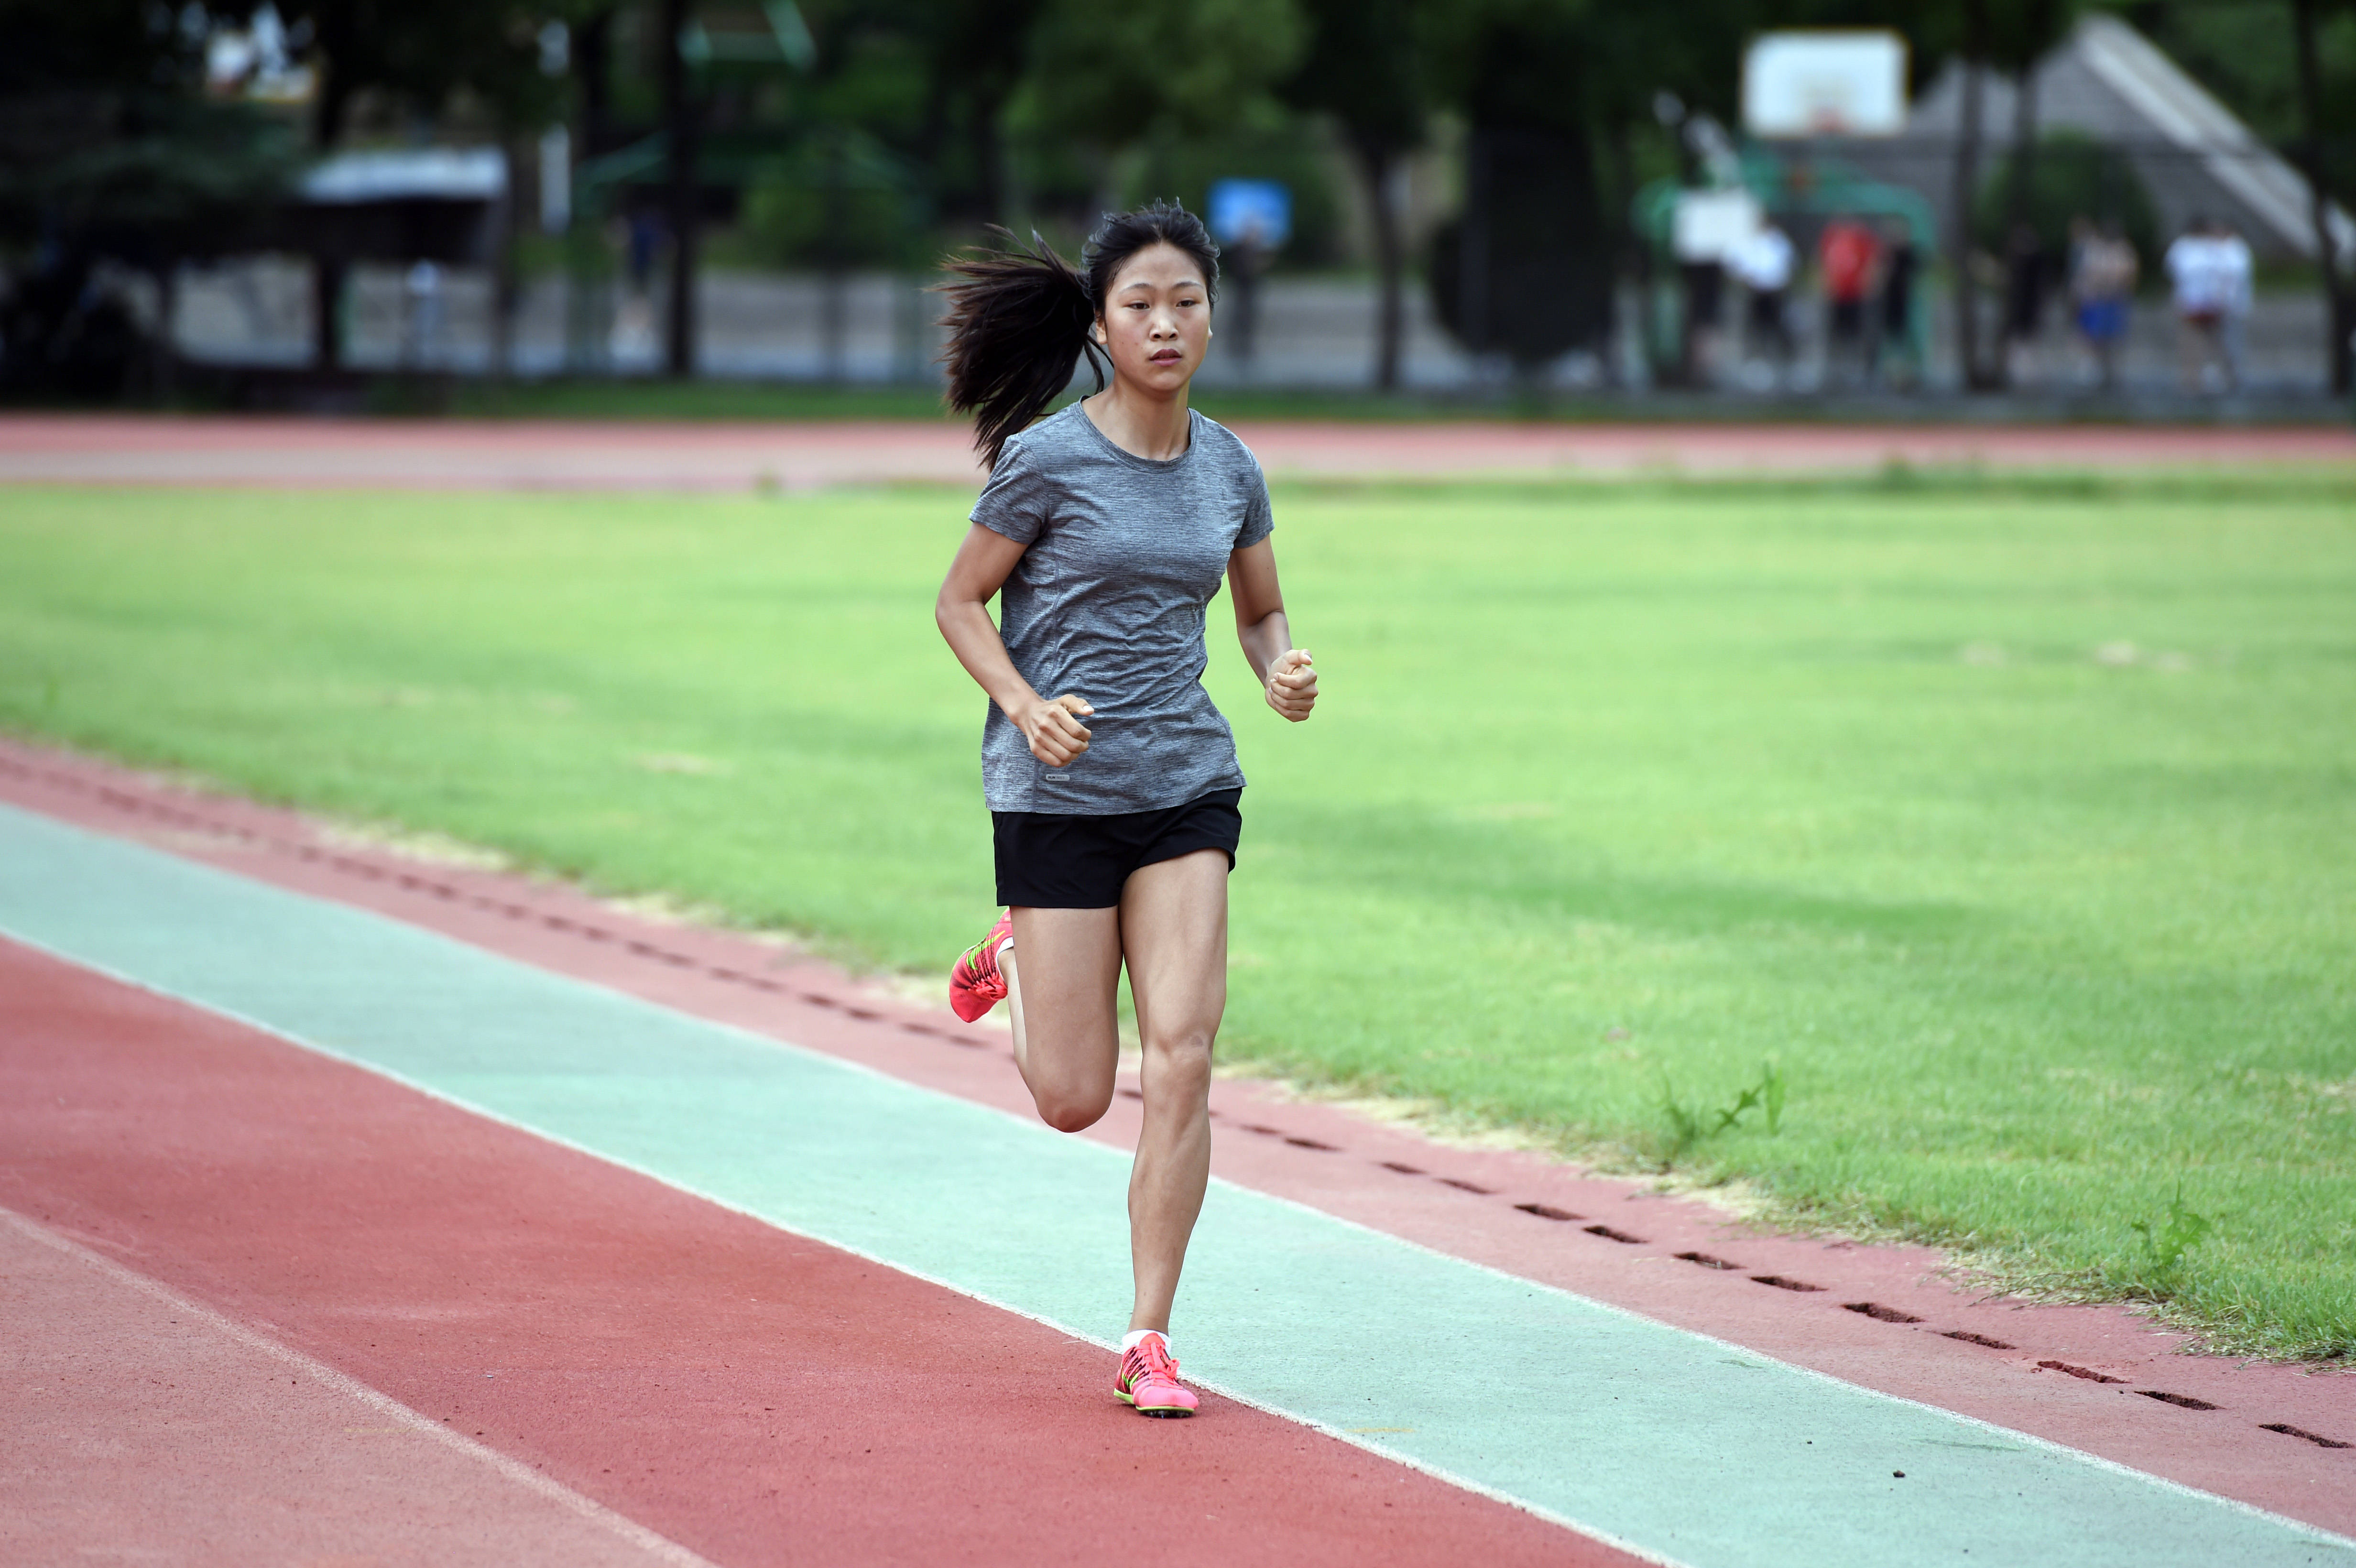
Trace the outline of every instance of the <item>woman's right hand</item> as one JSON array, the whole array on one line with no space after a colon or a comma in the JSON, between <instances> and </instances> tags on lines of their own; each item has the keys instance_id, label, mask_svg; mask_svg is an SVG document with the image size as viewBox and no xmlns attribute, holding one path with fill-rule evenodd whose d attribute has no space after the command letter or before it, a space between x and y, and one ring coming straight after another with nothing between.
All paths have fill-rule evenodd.
<instances>
[{"instance_id":1,"label":"woman's right hand","mask_svg":"<svg viewBox=\"0 0 2356 1568\"><path fill-rule=\"evenodd\" d=\"M1036 699L1020 706L1009 716L1023 734L1033 757L1051 766L1063 767L1087 749L1091 734L1079 720L1093 713L1093 707L1078 697L1067 694L1051 699Z\"/></svg>"}]
</instances>

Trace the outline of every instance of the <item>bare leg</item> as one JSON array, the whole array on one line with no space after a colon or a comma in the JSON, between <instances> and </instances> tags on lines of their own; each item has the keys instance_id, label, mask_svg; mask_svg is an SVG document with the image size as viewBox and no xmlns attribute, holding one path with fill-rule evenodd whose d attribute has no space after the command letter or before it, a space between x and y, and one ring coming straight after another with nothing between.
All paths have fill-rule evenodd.
<instances>
[{"instance_id":1,"label":"bare leg","mask_svg":"<svg viewBox=\"0 0 2356 1568\"><path fill-rule=\"evenodd\" d=\"M1142 868L1128 879L1119 912L1119 938L1129 969L1142 1048L1143 1124L1129 1192L1136 1293L1130 1328L1167 1331L1184 1254L1206 1190L1210 1154L1208 1097L1214 1044L1226 1000L1227 859L1222 850L1207 849Z\"/></svg>"},{"instance_id":2,"label":"bare leg","mask_svg":"<svg viewBox=\"0 0 2356 1568\"><path fill-rule=\"evenodd\" d=\"M1000 961L1007 978L1017 1065L1043 1119L1058 1130L1076 1133L1103 1116L1113 1097L1118 1060L1117 994L1121 962L1119 909L1080 910L1015 907L1012 912L1015 944Z\"/></svg>"}]
</instances>

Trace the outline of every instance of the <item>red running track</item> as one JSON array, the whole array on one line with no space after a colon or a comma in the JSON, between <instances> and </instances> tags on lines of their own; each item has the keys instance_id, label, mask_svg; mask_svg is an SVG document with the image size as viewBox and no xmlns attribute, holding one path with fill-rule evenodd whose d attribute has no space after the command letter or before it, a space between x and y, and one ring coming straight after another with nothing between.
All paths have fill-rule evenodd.
<instances>
[{"instance_id":1,"label":"red running track","mask_svg":"<svg viewBox=\"0 0 2356 1568\"><path fill-rule=\"evenodd\" d=\"M1145 1422L1112 1399L1108 1355L1043 1326L754 1221L220 1019L0 942L0 1204L392 1399L537 1475L713 1562L734 1564L1083 1563L1628 1564L1635 1561L1521 1512L1264 1413L1212 1397L1191 1423ZM178 1560L248 1563L322 1547L352 1563L353 1537L397 1560L546 1563L660 1560L653 1552L486 1465L468 1476L453 1453L246 1345L165 1333L154 1298L93 1270L82 1283L45 1277L36 1298L71 1308L17 1339L19 1367L46 1375L6 1421L9 1560L31 1563L170 1542ZM295 1487L262 1481L296 1455L309 1471ZM0 1226L13 1274L27 1268L23 1234Z\"/></svg>"},{"instance_id":2,"label":"red running track","mask_svg":"<svg viewBox=\"0 0 2356 1568\"><path fill-rule=\"evenodd\" d=\"M367 421L274 418L19 415L0 417L0 482L454 490L634 490L737 492L773 486L798 491L833 485L913 482L976 485L980 478L967 428L943 421L748 422ZM2344 427L1855 425L1769 425L1451 421L1416 422L1242 420L1235 426L1273 476L1304 479L1602 476L1675 472L1716 475L1871 473L1895 462L1926 468L2134 471L2233 466L2356 468L2356 433Z\"/></svg>"},{"instance_id":3,"label":"red running track","mask_svg":"<svg viewBox=\"0 0 2356 1568\"><path fill-rule=\"evenodd\" d=\"M1403 1127L1373 1124L1337 1106L1294 1102L1277 1086L1226 1077L1214 1084L1215 1168L1221 1176L1418 1242L1870 1387L1976 1417L2345 1532L2356 1531L2356 1449L2317 1445L2280 1428L2356 1441L2356 1378L2177 1353L2183 1340L2118 1307L2043 1306L1977 1296L1940 1276L1937 1253L1753 1233L1706 1208L1517 1151L1440 1147ZM548 881L422 861L359 844L293 813L177 789L102 763L0 741L0 800L305 892L378 911L534 965L860 1061L893 1076L1023 1114L1024 1101L996 1032L859 987L822 965L727 932L648 923ZM1122 1147L1135 1134L1135 1104L1124 1099L1090 1136ZM1804 1295L1761 1286L1762 1275L1823 1286ZM2140 1395L2156 1389L2214 1407L2197 1411ZM1694 1265L1696 1253L1741 1264L1730 1271Z\"/></svg>"}]
</instances>

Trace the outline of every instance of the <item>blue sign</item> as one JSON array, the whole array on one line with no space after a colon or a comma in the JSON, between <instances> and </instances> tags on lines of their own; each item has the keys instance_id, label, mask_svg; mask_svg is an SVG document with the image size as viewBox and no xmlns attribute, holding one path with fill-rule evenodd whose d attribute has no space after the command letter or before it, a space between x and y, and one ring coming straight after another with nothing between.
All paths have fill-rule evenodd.
<instances>
[{"instance_id":1,"label":"blue sign","mask_svg":"<svg viewBox=\"0 0 2356 1568\"><path fill-rule=\"evenodd\" d=\"M1223 245L1253 245L1265 251L1280 251L1290 237L1291 195L1286 184L1271 180L1228 178L1216 181L1209 188L1209 223L1215 236Z\"/></svg>"}]
</instances>

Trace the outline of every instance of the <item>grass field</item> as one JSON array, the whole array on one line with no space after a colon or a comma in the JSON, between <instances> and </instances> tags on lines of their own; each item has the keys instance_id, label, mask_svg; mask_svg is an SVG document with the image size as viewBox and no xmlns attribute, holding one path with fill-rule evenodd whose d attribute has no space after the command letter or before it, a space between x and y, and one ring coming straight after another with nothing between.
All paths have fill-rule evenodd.
<instances>
[{"instance_id":1,"label":"grass field","mask_svg":"<svg viewBox=\"0 0 2356 1568\"><path fill-rule=\"evenodd\" d=\"M1756 1181L1794 1213L1965 1246L2018 1282L2165 1301L2231 1348L2307 1357L2356 1353L2356 500L2321 484L2250 482L2174 492L2155 485L1484 487L1280 491L1278 547L1299 629L1320 660L1325 706L1297 730L1261 709L1230 638L1215 638L1211 688L1235 720L1249 778L1226 1053L1323 1082L1431 1100L1625 1159ZM0 724L342 814L445 831L616 891L661 890L821 937L865 961L936 972L992 912L975 751L983 706L931 630L930 594L962 525L959 496L916 490L765 499L15 491L0 494ZM1784 1092L1777 1132L1759 1108L1713 1129L1772 1061Z\"/></svg>"}]
</instances>

